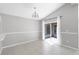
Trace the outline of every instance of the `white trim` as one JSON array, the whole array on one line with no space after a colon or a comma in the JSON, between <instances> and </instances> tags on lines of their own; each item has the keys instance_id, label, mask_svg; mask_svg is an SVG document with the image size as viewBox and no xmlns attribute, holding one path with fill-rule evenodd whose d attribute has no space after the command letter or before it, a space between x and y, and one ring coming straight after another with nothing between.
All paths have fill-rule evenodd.
<instances>
[{"instance_id":1,"label":"white trim","mask_svg":"<svg viewBox=\"0 0 79 59\"><path fill-rule=\"evenodd\" d=\"M61 19L60 18L62 17L58 16L57 19L57 38L59 41L60 44L61 42L61 20L60 22Z\"/></svg>"},{"instance_id":2,"label":"white trim","mask_svg":"<svg viewBox=\"0 0 79 59\"><path fill-rule=\"evenodd\" d=\"M63 34L77 34L79 33L71 32L60 32Z\"/></svg>"},{"instance_id":3,"label":"white trim","mask_svg":"<svg viewBox=\"0 0 79 59\"><path fill-rule=\"evenodd\" d=\"M57 16L55 21L53 22L48 22L48 24L51 23L56 23L57 21L57 39L61 42L60 38L61 40L61 30L60 25L61 27L60 23L61 25L61 20L60 22L61 18L60 20L61 16ZM43 31L42 32L43 40L45 40L45 24L47 24L47 22L45 23L43 19L42 24L43 24L42 29Z\"/></svg>"},{"instance_id":4,"label":"white trim","mask_svg":"<svg viewBox=\"0 0 79 59\"><path fill-rule=\"evenodd\" d=\"M78 49L79 47L79 2L78 4Z\"/></svg>"},{"instance_id":5,"label":"white trim","mask_svg":"<svg viewBox=\"0 0 79 59\"><path fill-rule=\"evenodd\" d=\"M1 40L0 41L3 41L5 39L6 35L16 34L27 33L33 33L37 32L35 33L39 32L42 33L39 31L31 31L29 32L13 32L0 34L0 38Z\"/></svg>"},{"instance_id":6,"label":"white trim","mask_svg":"<svg viewBox=\"0 0 79 59\"><path fill-rule=\"evenodd\" d=\"M52 21L54 22L47 22L44 24L56 23L58 22L56 21ZM52 19L51 18L51 20L52 20Z\"/></svg>"},{"instance_id":7,"label":"white trim","mask_svg":"<svg viewBox=\"0 0 79 59\"><path fill-rule=\"evenodd\" d=\"M70 48L75 50L79 50L78 48L76 48L69 46L63 44L59 45L65 47Z\"/></svg>"},{"instance_id":8,"label":"white trim","mask_svg":"<svg viewBox=\"0 0 79 59\"><path fill-rule=\"evenodd\" d=\"M42 31L29 31L27 32L15 32L3 33L5 35L12 34L16 34L27 33L33 33L37 32L35 33L40 32Z\"/></svg>"},{"instance_id":9,"label":"white trim","mask_svg":"<svg viewBox=\"0 0 79 59\"><path fill-rule=\"evenodd\" d=\"M44 23L46 22L42 21L42 38L44 41L45 37L45 27Z\"/></svg>"},{"instance_id":10,"label":"white trim","mask_svg":"<svg viewBox=\"0 0 79 59\"><path fill-rule=\"evenodd\" d=\"M43 20L42 22L43 26L42 24L42 31L43 29L42 34L42 39L45 40L45 24L56 23L57 23L57 20L53 21L54 22L47 22ZM50 32L51 33L51 30L50 28ZM57 17L55 18L57 19ZM50 36L52 35L50 34ZM51 18L51 20L52 20L52 19Z\"/></svg>"},{"instance_id":11,"label":"white trim","mask_svg":"<svg viewBox=\"0 0 79 59\"><path fill-rule=\"evenodd\" d=\"M6 46L2 47L2 51L3 49L4 48L13 47L14 46L23 44L32 42L33 41L38 40L36 39L34 40L26 41L18 43L13 44ZM5 33L1 35L4 35L3 41L5 37L7 35L15 34L24 33L30 33L41 32L39 31L33 31L29 32L15 32Z\"/></svg>"},{"instance_id":12,"label":"white trim","mask_svg":"<svg viewBox=\"0 0 79 59\"><path fill-rule=\"evenodd\" d=\"M2 48L14 47L15 46L23 44L29 43L33 41L38 40L36 39L34 40L26 41L18 43L17 43L10 45L3 47Z\"/></svg>"},{"instance_id":13,"label":"white trim","mask_svg":"<svg viewBox=\"0 0 79 59\"><path fill-rule=\"evenodd\" d=\"M52 35L52 25L50 23L50 38Z\"/></svg>"}]
</instances>

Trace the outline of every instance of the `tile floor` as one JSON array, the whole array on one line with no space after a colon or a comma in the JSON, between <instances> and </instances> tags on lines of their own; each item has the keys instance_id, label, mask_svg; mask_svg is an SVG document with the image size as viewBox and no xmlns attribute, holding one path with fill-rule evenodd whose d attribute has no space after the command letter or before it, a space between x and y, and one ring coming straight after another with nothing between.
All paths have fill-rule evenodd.
<instances>
[{"instance_id":1,"label":"tile floor","mask_svg":"<svg viewBox=\"0 0 79 59\"><path fill-rule=\"evenodd\" d=\"M28 43L15 46L14 47L4 48L2 52L2 55L79 55L79 51L77 50L72 49L58 45L57 43L56 45L57 41L51 40L45 39L47 40L38 40ZM56 40L56 39L55 38L55 40ZM51 42L53 43L50 43Z\"/></svg>"}]
</instances>

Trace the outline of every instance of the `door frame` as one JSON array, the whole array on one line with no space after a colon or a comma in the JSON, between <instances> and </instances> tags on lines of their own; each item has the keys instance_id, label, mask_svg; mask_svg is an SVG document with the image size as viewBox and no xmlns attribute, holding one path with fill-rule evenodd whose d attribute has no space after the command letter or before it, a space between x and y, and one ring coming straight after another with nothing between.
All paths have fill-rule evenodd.
<instances>
[{"instance_id":1,"label":"door frame","mask_svg":"<svg viewBox=\"0 0 79 59\"><path fill-rule=\"evenodd\" d=\"M60 19L61 21L61 16L56 16L58 17L54 17L58 20L56 21L55 22L56 23L57 22L57 38L60 42L61 40L61 23ZM45 21L43 19L42 24L42 39L45 40ZM54 22L50 22L50 23L54 23Z\"/></svg>"}]
</instances>

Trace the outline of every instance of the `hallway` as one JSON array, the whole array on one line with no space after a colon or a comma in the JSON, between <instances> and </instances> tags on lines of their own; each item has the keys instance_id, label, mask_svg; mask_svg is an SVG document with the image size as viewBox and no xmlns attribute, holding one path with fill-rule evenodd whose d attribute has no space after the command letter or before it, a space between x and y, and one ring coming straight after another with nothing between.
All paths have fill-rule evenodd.
<instances>
[{"instance_id":1,"label":"hallway","mask_svg":"<svg viewBox=\"0 0 79 59\"><path fill-rule=\"evenodd\" d=\"M13 47L5 48L4 48L2 52L2 55L79 55L79 51L69 48L61 46L60 46L57 44L50 44L46 41L40 40L35 40L37 41L33 41L29 43L18 45Z\"/></svg>"}]
</instances>

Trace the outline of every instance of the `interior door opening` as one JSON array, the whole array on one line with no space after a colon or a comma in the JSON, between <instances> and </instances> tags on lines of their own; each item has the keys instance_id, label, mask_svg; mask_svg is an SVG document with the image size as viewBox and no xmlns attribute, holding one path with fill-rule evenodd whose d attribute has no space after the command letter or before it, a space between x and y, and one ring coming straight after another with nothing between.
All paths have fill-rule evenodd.
<instances>
[{"instance_id":1,"label":"interior door opening","mask_svg":"<svg viewBox=\"0 0 79 59\"><path fill-rule=\"evenodd\" d=\"M60 35L61 37L60 32L60 16L56 17L55 19L47 20L48 21L43 21L43 33L42 31L43 35L43 40L48 42L52 44L56 44L54 43L59 44L61 44L61 39ZM49 21L50 21L50 22L49 23Z\"/></svg>"},{"instance_id":2,"label":"interior door opening","mask_svg":"<svg viewBox=\"0 0 79 59\"><path fill-rule=\"evenodd\" d=\"M57 23L51 23L49 24L45 24L45 39L52 37L57 38Z\"/></svg>"},{"instance_id":3,"label":"interior door opening","mask_svg":"<svg viewBox=\"0 0 79 59\"><path fill-rule=\"evenodd\" d=\"M52 32L52 36L51 37L57 38L57 23L51 23L52 27L51 26Z\"/></svg>"},{"instance_id":4,"label":"interior door opening","mask_svg":"<svg viewBox=\"0 0 79 59\"><path fill-rule=\"evenodd\" d=\"M57 34L57 22L53 23L51 23L45 24L45 41L51 44L52 45L53 44L57 44L58 43Z\"/></svg>"},{"instance_id":5,"label":"interior door opening","mask_svg":"<svg viewBox=\"0 0 79 59\"><path fill-rule=\"evenodd\" d=\"M48 38L50 38L50 24L45 24L45 39Z\"/></svg>"}]
</instances>

